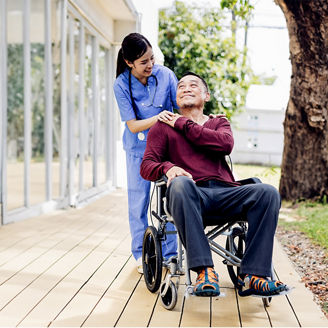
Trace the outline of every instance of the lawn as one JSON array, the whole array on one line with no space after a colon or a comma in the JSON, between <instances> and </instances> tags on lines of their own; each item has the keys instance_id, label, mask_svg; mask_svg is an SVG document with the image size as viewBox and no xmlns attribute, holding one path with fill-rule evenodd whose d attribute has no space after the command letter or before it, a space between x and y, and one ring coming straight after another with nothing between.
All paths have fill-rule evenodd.
<instances>
[{"instance_id":1,"label":"lawn","mask_svg":"<svg viewBox=\"0 0 328 328\"><path fill-rule=\"evenodd\" d=\"M323 247L328 251L328 203L317 203L309 201L305 201L294 204L283 202L282 207L288 210L289 219L284 216L280 218L279 223L281 225L288 230L296 230L304 232L313 242ZM253 165L245 165L235 164L233 169L236 179L241 179L249 177L259 177L263 183L269 183L279 189L280 167L269 167Z\"/></svg>"}]
</instances>

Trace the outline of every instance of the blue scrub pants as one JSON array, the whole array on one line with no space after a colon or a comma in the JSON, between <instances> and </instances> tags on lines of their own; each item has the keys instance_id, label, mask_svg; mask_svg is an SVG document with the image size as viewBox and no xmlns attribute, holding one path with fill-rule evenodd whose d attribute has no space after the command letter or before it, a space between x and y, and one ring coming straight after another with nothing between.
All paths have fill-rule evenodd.
<instances>
[{"instance_id":1,"label":"blue scrub pants","mask_svg":"<svg viewBox=\"0 0 328 328\"><path fill-rule=\"evenodd\" d=\"M270 185L264 184L252 184L235 187L213 180L207 182L205 187L199 187L189 178L182 176L173 179L167 190L168 206L181 240L186 250L188 266L191 270L199 267L214 266L208 241L206 235L205 237L202 215L218 213L218 224L220 224L220 218L238 217L242 214L248 220L248 230L246 238L246 247L241 266L240 274L251 274L263 276L271 276L271 267L274 237L281 203L278 191Z\"/></svg>"},{"instance_id":2,"label":"blue scrub pants","mask_svg":"<svg viewBox=\"0 0 328 328\"><path fill-rule=\"evenodd\" d=\"M140 175L140 166L143 158L131 152L126 152L127 179L128 195L128 208L130 232L132 237L131 250L133 255L136 260L142 256L142 248L144 232L148 226L148 215L147 217L149 203L150 189L150 182L143 179ZM167 259L176 254L177 246L177 237L174 233L173 235L167 235L167 239L162 244L162 253L164 258ZM167 227L167 231L175 230L174 225L168 222Z\"/></svg>"}]
</instances>

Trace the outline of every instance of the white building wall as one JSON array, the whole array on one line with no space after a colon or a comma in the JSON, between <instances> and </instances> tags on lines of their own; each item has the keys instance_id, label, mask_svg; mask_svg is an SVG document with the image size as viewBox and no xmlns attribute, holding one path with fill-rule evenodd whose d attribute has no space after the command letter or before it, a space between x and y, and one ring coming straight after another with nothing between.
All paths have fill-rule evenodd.
<instances>
[{"instance_id":1,"label":"white building wall","mask_svg":"<svg viewBox=\"0 0 328 328\"><path fill-rule=\"evenodd\" d=\"M284 117L284 110L267 110L249 109L239 116L233 125L233 129L235 144L234 149L231 156L234 163L242 163L247 164L252 163L256 164L273 165L279 166L281 163L283 147L283 128L282 124Z\"/></svg>"},{"instance_id":2,"label":"white building wall","mask_svg":"<svg viewBox=\"0 0 328 328\"><path fill-rule=\"evenodd\" d=\"M140 14L140 22L139 24L140 28L139 32L145 36L149 40L153 47L154 55L155 53L156 62L163 65L164 59L163 54L159 48L158 45L159 18L159 17L157 0L133 0L136 9Z\"/></svg>"},{"instance_id":3,"label":"white building wall","mask_svg":"<svg viewBox=\"0 0 328 328\"><path fill-rule=\"evenodd\" d=\"M254 163L268 165L280 165L283 151L283 121L288 102L291 71L291 67L289 59L289 43L288 33L284 16L280 8L272 0L258 0L255 5L255 9L253 17L250 22L247 43L249 57L251 66L255 74L265 77L276 77L276 82L272 85L252 85L248 93L245 112L233 118L233 129L235 141L235 146L232 155L233 161L237 163Z\"/></svg>"},{"instance_id":4,"label":"white building wall","mask_svg":"<svg viewBox=\"0 0 328 328\"><path fill-rule=\"evenodd\" d=\"M279 79L273 86L260 85L252 85L249 90L246 103L246 110L232 119L232 127L235 141L235 145L232 154L232 158L235 163L247 163L269 165L275 165L279 166L281 163L284 141L283 132L283 124L285 112L285 106L287 105L289 94L289 88L285 86Z\"/></svg>"}]
</instances>

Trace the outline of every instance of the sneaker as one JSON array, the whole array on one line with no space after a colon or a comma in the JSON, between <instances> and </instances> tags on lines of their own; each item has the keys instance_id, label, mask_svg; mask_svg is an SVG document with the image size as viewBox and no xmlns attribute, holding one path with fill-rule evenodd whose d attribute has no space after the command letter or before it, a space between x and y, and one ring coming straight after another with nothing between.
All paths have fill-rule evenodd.
<instances>
[{"instance_id":1,"label":"sneaker","mask_svg":"<svg viewBox=\"0 0 328 328\"><path fill-rule=\"evenodd\" d=\"M193 289L194 293L194 295L198 296L202 296L206 297L211 296L219 296L220 294L219 281L217 273L215 272L213 268L209 267L205 267L198 272L198 276L196 282L196 283Z\"/></svg>"},{"instance_id":2,"label":"sneaker","mask_svg":"<svg viewBox=\"0 0 328 328\"><path fill-rule=\"evenodd\" d=\"M238 276L238 294L241 296L259 295L260 296L272 296L280 294L280 293L288 290L288 286L277 280L270 280L266 278L248 274L246 274L243 280Z\"/></svg>"},{"instance_id":3,"label":"sneaker","mask_svg":"<svg viewBox=\"0 0 328 328\"><path fill-rule=\"evenodd\" d=\"M143 268L142 261L142 257L141 257L136 260L137 272L141 274L143 274Z\"/></svg>"}]
</instances>

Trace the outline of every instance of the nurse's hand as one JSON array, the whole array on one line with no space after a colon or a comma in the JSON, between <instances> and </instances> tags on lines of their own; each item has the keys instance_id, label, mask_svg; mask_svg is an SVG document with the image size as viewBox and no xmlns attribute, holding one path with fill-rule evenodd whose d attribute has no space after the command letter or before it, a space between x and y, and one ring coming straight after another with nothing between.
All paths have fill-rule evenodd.
<instances>
[{"instance_id":1,"label":"nurse's hand","mask_svg":"<svg viewBox=\"0 0 328 328\"><path fill-rule=\"evenodd\" d=\"M175 114L169 111L165 110L163 111L157 115L158 120L162 122L167 121L169 121L173 119L174 115Z\"/></svg>"},{"instance_id":2,"label":"nurse's hand","mask_svg":"<svg viewBox=\"0 0 328 328\"><path fill-rule=\"evenodd\" d=\"M192 175L188 172L181 168L177 166L174 166L170 168L166 173L167 179L168 177L167 186L168 186L175 177L182 176L186 176L193 180Z\"/></svg>"},{"instance_id":3,"label":"nurse's hand","mask_svg":"<svg viewBox=\"0 0 328 328\"><path fill-rule=\"evenodd\" d=\"M229 121L225 114L209 114L209 117L212 118L223 118L227 120L228 121Z\"/></svg>"},{"instance_id":4,"label":"nurse's hand","mask_svg":"<svg viewBox=\"0 0 328 328\"><path fill-rule=\"evenodd\" d=\"M165 119L162 120L162 122L163 122L174 128L175 123L177 119L181 117L183 115L177 114L173 114L171 115L169 120Z\"/></svg>"}]
</instances>

